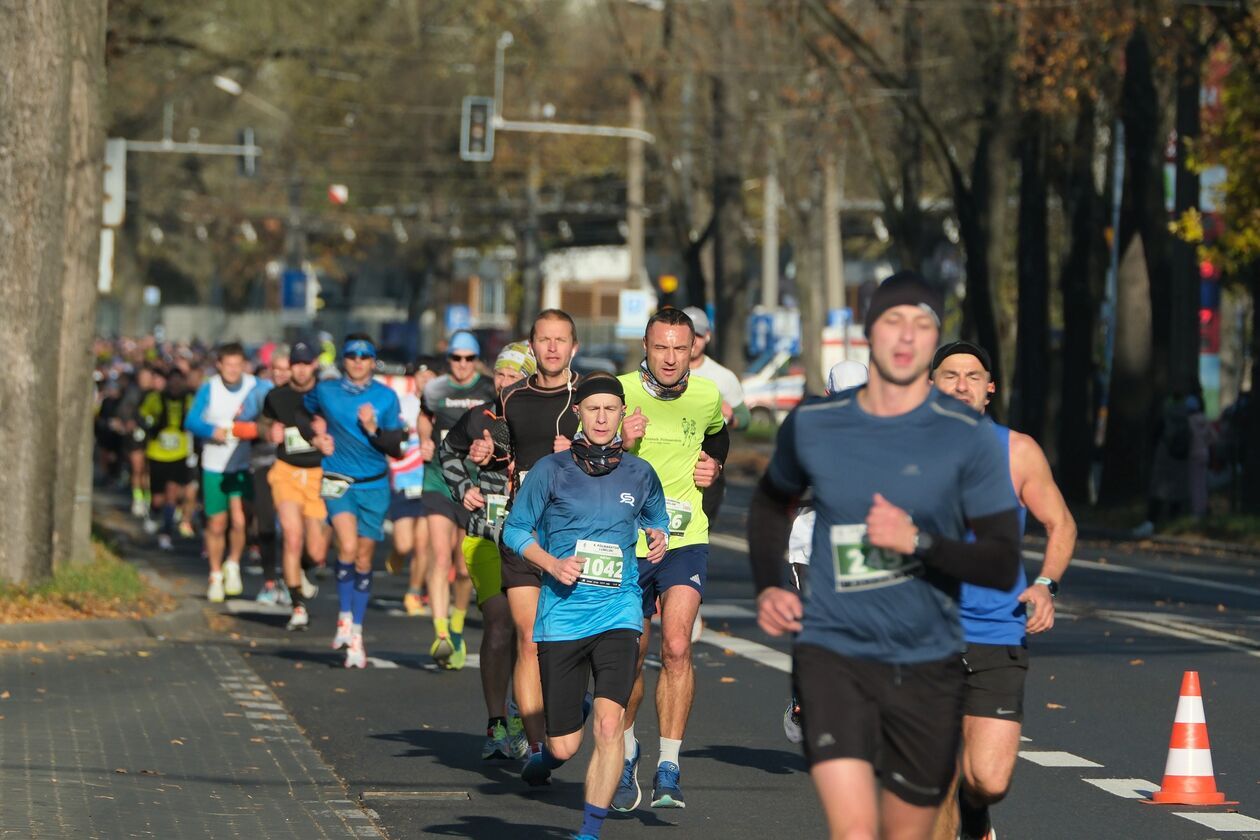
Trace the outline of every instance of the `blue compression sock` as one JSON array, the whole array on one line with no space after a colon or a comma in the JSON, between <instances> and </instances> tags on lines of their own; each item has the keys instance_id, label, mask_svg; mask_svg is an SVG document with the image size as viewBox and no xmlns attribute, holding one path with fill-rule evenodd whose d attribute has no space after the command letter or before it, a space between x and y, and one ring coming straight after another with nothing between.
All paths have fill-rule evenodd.
<instances>
[{"instance_id":1,"label":"blue compression sock","mask_svg":"<svg viewBox=\"0 0 1260 840\"><path fill-rule=\"evenodd\" d=\"M353 624L362 626L370 598L372 582L372 570L366 572L354 571L352 607Z\"/></svg>"},{"instance_id":2,"label":"blue compression sock","mask_svg":"<svg viewBox=\"0 0 1260 840\"><path fill-rule=\"evenodd\" d=\"M347 613L352 611L352 601L354 589L354 567L352 563L346 563L338 561L336 565L336 578L339 601L339 612Z\"/></svg>"},{"instance_id":3,"label":"blue compression sock","mask_svg":"<svg viewBox=\"0 0 1260 840\"><path fill-rule=\"evenodd\" d=\"M541 750L544 764L550 769L554 770L564 765L565 761L557 758L550 752L544 743Z\"/></svg>"},{"instance_id":4,"label":"blue compression sock","mask_svg":"<svg viewBox=\"0 0 1260 840\"><path fill-rule=\"evenodd\" d=\"M583 821L578 833L580 835L588 835L598 838L603 824L608 814L608 809L598 807L588 802L584 804Z\"/></svg>"}]
</instances>

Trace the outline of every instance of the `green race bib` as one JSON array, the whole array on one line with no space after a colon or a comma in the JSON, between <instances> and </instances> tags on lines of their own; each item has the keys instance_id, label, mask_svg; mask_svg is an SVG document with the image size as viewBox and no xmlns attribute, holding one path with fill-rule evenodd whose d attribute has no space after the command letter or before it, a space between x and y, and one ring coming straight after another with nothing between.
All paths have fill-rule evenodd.
<instances>
[{"instance_id":1,"label":"green race bib","mask_svg":"<svg viewBox=\"0 0 1260 840\"><path fill-rule=\"evenodd\" d=\"M830 533L835 577L835 591L848 592L880 587L902 582L909 579L921 570L921 563L913 557L870 546L866 540L866 526L862 524L832 526Z\"/></svg>"},{"instance_id":2,"label":"green race bib","mask_svg":"<svg viewBox=\"0 0 1260 840\"><path fill-rule=\"evenodd\" d=\"M666 509L669 520L669 532L672 537L683 537L693 517L692 505L688 502L666 499Z\"/></svg>"},{"instance_id":3,"label":"green race bib","mask_svg":"<svg viewBox=\"0 0 1260 840\"><path fill-rule=\"evenodd\" d=\"M582 572L577 580L579 584L607 587L620 587L622 579L624 556L619 545L587 540L578 540L575 553L584 563Z\"/></svg>"},{"instance_id":4,"label":"green race bib","mask_svg":"<svg viewBox=\"0 0 1260 840\"><path fill-rule=\"evenodd\" d=\"M284 429L284 445L286 453L292 455L307 453L315 451L314 446L307 442L298 429L294 426L286 426Z\"/></svg>"},{"instance_id":5,"label":"green race bib","mask_svg":"<svg viewBox=\"0 0 1260 840\"><path fill-rule=\"evenodd\" d=\"M508 501L507 496L500 494L489 494L485 496L486 506L486 517L487 525L493 528L497 525L506 507Z\"/></svg>"}]
</instances>

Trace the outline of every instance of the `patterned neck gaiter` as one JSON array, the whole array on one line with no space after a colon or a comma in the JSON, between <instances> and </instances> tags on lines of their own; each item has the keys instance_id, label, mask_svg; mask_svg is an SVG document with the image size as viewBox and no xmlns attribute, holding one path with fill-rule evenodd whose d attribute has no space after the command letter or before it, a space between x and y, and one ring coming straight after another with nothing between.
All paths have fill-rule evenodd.
<instances>
[{"instance_id":1,"label":"patterned neck gaiter","mask_svg":"<svg viewBox=\"0 0 1260 840\"><path fill-rule=\"evenodd\" d=\"M672 386L667 386L660 383L651 372L646 359L640 365L640 378L645 391L657 398L663 400L673 400L679 398L686 391L690 374L690 367L685 371L681 379Z\"/></svg>"},{"instance_id":2,"label":"patterned neck gaiter","mask_svg":"<svg viewBox=\"0 0 1260 840\"><path fill-rule=\"evenodd\" d=\"M606 446L597 446L588 441L583 433L579 432L573 440L569 451L575 463L587 474L596 477L605 475L613 471L621 462L623 451L620 437L616 437Z\"/></svg>"}]
</instances>

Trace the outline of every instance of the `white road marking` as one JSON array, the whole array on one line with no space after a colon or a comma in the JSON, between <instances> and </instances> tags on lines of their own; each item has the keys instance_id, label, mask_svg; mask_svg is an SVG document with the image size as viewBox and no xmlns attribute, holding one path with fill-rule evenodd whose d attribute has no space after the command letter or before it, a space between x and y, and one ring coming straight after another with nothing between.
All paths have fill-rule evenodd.
<instances>
[{"instance_id":1,"label":"white road marking","mask_svg":"<svg viewBox=\"0 0 1260 840\"><path fill-rule=\"evenodd\" d=\"M256 601L243 599L229 599L225 603L228 612L235 615L252 614L286 616L291 614L293 608L277 604L261 603Z\"/></svg>"},{"instance_id":2,"label":"white road marking","mask_svg":"<svg viewBox=\"0 0 1260 840\"><path fill-rule=\"evenodd\" d=\"M1019 751L1018 756L1044 767L1086 767L1099 768L1103 765L1064 751Z\"/></svg>"},{"instance_id":3,"label":"white road marking","mask_svg":"<svg viewBox=\"0 0 1260 840\"><path fill-rule=\"evenodd\" d=\"M1244 832L1260 830L1260 820L1255 819L1239 813L1182 812L1173 812L1174 815L1200 824L1216 831L1229 832Z\"/></svg>"},{"instance_id":4,"label":"white road marking","mask_svg":"<svg viewBox=\"0 0 1260 840\"><path fill-rule=\"evenodd\" d=\"M1120 611L1098 611L1095 615L1099 618L1156 634L1197 642L1206 645L1223 648L1260 659L1260 642L1240 636L1202 627L1189 626L1164 616Z\"/></svg>"},{"instance_id":5,"label":"white road marking","mask_svg":"<svg viewBox=\"0 0 1260 840\"><path fill-rule=\"evenodd\" d=\"M1032 738L1022 735L1020 737L1021 742L1031 742Z\"/></svg>"},{"instance_id":6,"label":"white road marking","mask_svg":"<svg viewBox=\"0 0 1260 840\"><path fill-rule=\"evenodd\" d=\"M784 673L791 673L791 657L787 654L753 641L730 635L718 633L705 627L698 641L734 652L733 653Z\"/></svg>"},{"instance_id":7,"label":"white road marking","mask_svg":"<svg viewBox=\"0 0 1260 840\"><path fill-rule=\"evenodd\" d=\"M396 662L386 659L375 657L367 657L366 662L375 668L384 669L396 669L400 667Z\"/></svg>"},{"instance_id":8,"label":"white road marking","mask_svg":"<svg viewBox=\"0 0 1260 840\"><path fill-rule=\"evenodd\" d=\"M1118 797L1129 799L1148 799L1151 793L1159 789L1158 785L1143 779L1109 779L1083 778L1084 781Z\"/></svg>"},{"instance_id":9,"label":"white road marking","mask_svg":"<svg viewBox=\"0 0 1260 840\"><path fill-rule=\"evenodd\" d=\"M1260 597L1260 588L1250 587L1236 584L1206 580L1202 578L1137 568L1109 562L1105 563L1074 558L1070 561L1072 567L1081 567L1093 570L1121 574L1134 575L1198 587L1228 591ZM1026 550L1022 552L1025 557L1031 559L1044 559L1044 553Z\"/></svg>"},{"instance_id":10,"label":"white road marking","mask_svg":"<svg viewBox=\"0 0 1260 840\"><path fill-rule=\"evenodd\" d=\"M710 532L709 537L710 544L729 549L742 552L747 552L749 548L746 538L730 535Z\"/></svg>"},{"instance_id":11,"label":"white road marking","mask_svg":"<svg viewBox=\"0 0 1260 840\"><path fill-rule=\"evenodd\" d=\"M706 620L755 618L757 613L754 609L736 604L726 603L706 603L701 605L701 615Z\"/></svg>"}]
</instances>

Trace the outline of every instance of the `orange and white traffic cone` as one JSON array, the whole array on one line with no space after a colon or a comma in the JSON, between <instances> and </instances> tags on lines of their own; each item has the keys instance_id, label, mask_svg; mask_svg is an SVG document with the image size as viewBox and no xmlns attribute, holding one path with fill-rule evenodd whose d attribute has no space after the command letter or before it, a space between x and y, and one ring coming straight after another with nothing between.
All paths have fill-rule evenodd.
<instances>
[{"instance_id":1,"label":"orange and white traffic cone","mask_svg":"<svg viewBox=\"0 0 1260 840\"><path fill-rule=\"evenodd\" d=\"M1214 805L1239 804L1236 802L1226 802L1224 793L1217 791L1215 782L1198 672L1185 671L1171 736L1162 788L1152 794L1149 804Z\"/></svg>"}]
</instances>

